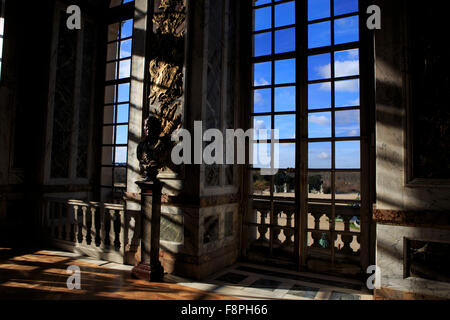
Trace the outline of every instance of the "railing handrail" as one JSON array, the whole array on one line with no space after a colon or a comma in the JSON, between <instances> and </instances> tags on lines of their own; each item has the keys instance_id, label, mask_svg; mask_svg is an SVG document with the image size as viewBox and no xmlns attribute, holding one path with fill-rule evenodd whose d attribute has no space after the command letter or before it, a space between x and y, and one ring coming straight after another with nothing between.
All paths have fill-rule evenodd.
<instances>
[{"instance_id":1,"label":"railing handrail","mask_svg":"<svg viewBox=\"0 0 450 320\"><path fill-rule=\"evenodd\" d=\"M125 210L125 205L121 204L104 203L91 201L88 202L80 200L52 197L44 197L44 201L54 202L80 206L91 207L101 208L114 210L123 211Z\"/></svg>"}]
</instances>

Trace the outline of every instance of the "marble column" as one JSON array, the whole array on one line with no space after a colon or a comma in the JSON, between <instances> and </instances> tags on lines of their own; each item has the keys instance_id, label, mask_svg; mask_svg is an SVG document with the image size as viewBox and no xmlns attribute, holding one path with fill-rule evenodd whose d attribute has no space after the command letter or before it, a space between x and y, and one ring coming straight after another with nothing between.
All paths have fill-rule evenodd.
<instances>
[{"instance_id":1,"label":"marble column","mask_svg":"<svg viewBox=\"0 0 450 320\"><path fill-rule=\"evenodd\" d=\"M156 179L154 181L136 182L141 190L141 261L139 265L133 268L132 273L137 278L156 282L161 281L164 275L164 270L159 260L160 238L161 201L161 182Z\"/></svg>"}]
</instances>

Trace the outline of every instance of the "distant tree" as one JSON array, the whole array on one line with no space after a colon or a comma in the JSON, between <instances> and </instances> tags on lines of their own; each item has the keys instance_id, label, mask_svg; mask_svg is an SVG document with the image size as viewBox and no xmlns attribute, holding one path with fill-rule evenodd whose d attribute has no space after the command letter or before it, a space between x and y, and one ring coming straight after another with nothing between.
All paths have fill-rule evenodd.
<instances>
[{"instance_id":1,"label":"distant tree","mask_svg":"<svg viewBox=\"0 0 450 320\"><path fill-rule=\"evenodd\" d=\"M264 190L268 189L269 185L269 182L261 179L254 182L253 187L254 185L254 190L262 194Z\"/></svg>"},{"instance_id":2,"label":"distant tree","mask_svg":"<svg viewBox=\"0 0 450 320\"><path fill-rule=\"evenodd\" d=\"M320 190L323 183L322 177L319 175L313 175L315 176L310 176L308 179L309 188L309 192L311 192L313 190L319 191Z\"/></svg>"}]
</instances>

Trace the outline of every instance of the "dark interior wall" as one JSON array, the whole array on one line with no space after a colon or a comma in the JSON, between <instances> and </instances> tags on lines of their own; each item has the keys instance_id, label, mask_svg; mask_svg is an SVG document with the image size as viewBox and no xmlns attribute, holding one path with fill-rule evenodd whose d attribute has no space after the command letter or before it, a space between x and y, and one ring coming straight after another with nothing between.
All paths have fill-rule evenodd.
<instances>
[{"instance_id":1,"label":"dark interior wall","mask_svg":"<svg viewBox=\"0 0 450 320\"><path fill-rule=\"evenodd\" d=\"M9 129L1 134L7 134L8 139L1 139L8 144L0 146L4 165L1 168L3 176L8 178L1 180L0 190L3 199L1 227L1 238L5 238L15 243L26 242L33 237L33 227L35 214L38 207L36 203L37 190L42 178L41 162L42 156L48 86L49 55L50 49L53 1L41 1L27 2L25 7L21 1L6 1L5 18L5 53L4 57L5 65L3 86L7 86L8 98L2 100L2 109L9 108L9 118L2 118L2 125ZM16 171L19 178L13 179Z\"/></svg>"}]
</instances>

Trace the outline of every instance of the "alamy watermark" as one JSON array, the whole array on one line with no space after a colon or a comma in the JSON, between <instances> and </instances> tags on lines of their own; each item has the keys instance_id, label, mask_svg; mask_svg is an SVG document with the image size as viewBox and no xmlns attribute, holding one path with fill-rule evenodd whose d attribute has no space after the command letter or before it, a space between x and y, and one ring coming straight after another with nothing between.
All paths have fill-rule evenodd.
<instances>
[{"instance_id":1,"label":"alamy watermark","mask_svg":"<svg viewBox=\"0 0 450 320\"><path fill-rule=\"evenodd\" d=\"M367 274L371 274L367 280L366 283L367 288L370 290L376 289L380 289L381 287L381 270L378 266L374 265L372 265L368 267L366 272Z\"/></svg>"},{"instance_id":2,"label":"alamy watermark","mask_svg":"<svg viewBox=\"0 0 450 320\"><path fill-rule=\"evenodd\" d=\"M261 175L275 175L280 167L279 140L279 130L275 129L249 129L245 131L241 129L226 129L224 134L220 129L208 129L204 131L202 121L194 121L194 137L192 138L190 131L183 129L176 130L172 135L172 141L177 142L171 153L171 160L175 165L188 164L224 165L243 164L250 164L261 169ZM205 146L205 141L210 143ZM245 160L248 155L248 161Z\"/></svg>"},{"instance_id":3,"label":"alamy watermark","mask_svg":"<svg viewBox=\"0 0 450 320\"><path fill-rule=\"evenodd\" d=\"M80 290L81 288L81 272L80 267L79 267L75 265L72 265L67 268L67 273L70 274L66 282L68 290L73 290L75 289Z\"/></svg>"}]
</instances>

